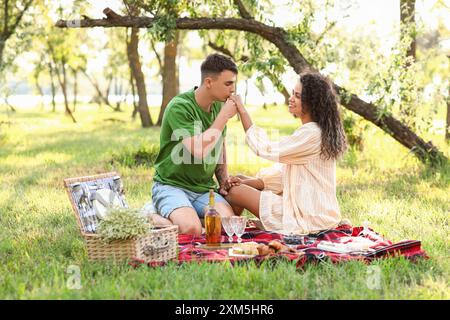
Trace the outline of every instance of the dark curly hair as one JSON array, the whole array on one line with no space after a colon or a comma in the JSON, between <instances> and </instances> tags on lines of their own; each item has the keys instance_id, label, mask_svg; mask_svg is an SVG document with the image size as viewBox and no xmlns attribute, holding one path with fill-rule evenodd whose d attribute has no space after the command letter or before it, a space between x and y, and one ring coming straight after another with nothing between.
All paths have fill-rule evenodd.
<instances>
[{"instance_id":1,"label":"dark curly hair","mask_svg":"<svg viewBox=\"0 0 450 320\"><path fill-rule=\"evenodd\" d=\"M312 121L316 122L322 131L321 144L321 156L325 159L336 159L343 155L347 148L347 142L340 116L338 109L338 105L337 98L331 83L328 78L318 73L305 73L300 75L301 91L301 100L303 112L310 114Z\"/></svg>"}]
</instances>

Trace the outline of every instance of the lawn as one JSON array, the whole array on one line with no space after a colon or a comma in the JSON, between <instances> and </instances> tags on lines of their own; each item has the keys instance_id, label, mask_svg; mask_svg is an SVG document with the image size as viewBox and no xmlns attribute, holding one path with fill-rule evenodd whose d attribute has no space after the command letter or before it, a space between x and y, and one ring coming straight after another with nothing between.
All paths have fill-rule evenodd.
<instances>
[{"instance_id":1,"label":"lawn","mask_svg":"<svg viewBox=\"0 0 450 320\"><path fill-rule=\"evenodd\" d=\"M3 107L0 111L0 299L432 299L450 299L449 226L450 169L446 168L434 171L425 168L399 144L372 125L366 133L363 152L350 151L338 164L337 176L339 200L343 216L358 225L367 220L371 227L391 240L419 239L430 258L413 263L400 258L376 261L370 265L355 262L332 265L325 263L296 271L295 265L283 262L273 266L267 264L257 267L253 263L232 267L227 264L187 264L180 266L173 264L160 268L141 267L135 270L126 264L100 263L89 262L68 198L63 187L63 178L88 175L115 170L122 174L129 206L140 207L149 200L153 168L146 166L127 167L123 162L111 160L143 147L158 144L159 128L141 129L138 119L131 121L129 112L116 113L91 105L77 107L76 116L79 122L74 124L62 114L33 109L18 108L17 113L7 113ZM269 162L259 160L243 145L241 124L233 119L228 132L228 157L230 173L254 174ZM296 128L298 120L291 118L283 107L270 106L267 110L254 107L249 109L256 123L267 128L281 128L281 134L287 134ZM72 268L79 268L82 276L79 288L71 286ZM428 136L449 156L449 148L440 136ZM157 117L158 108L152 108L153 120Z\"/></svg>"}]
</instances>

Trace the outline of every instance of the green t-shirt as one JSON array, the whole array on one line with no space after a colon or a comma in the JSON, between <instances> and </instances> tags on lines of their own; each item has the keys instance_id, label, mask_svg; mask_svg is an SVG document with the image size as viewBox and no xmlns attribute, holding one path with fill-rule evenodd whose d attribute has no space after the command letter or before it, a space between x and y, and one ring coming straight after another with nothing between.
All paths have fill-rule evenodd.
<instances>
[{"instance_id":1,"label":"green t-shirt","mask_svg":"<svg viewBox=\"0 0 450 320\"><path fill-rule=\"evenodd\" d=\"M162 183L180 187L199 193L203 193L212 188L217 190L216 184L213 178L222 151L223 143L226 132L226 126L212 151L203 159L196 158L186 149L182 143L184 138L200 134L210 128L217 116L222 106L222 102L214 102L211 107L211 111L207 112L200 108L195 99L194 92L195 88L173 98L168 104L164 113L160 134L160 150L155 163L155 173L154 180Z\"/></svg>"}]
</instances>

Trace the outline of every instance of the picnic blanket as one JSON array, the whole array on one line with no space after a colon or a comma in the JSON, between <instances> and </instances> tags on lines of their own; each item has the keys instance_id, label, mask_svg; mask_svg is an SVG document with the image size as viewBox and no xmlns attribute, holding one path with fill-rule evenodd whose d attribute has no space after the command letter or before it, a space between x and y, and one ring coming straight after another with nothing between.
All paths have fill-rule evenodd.
<instances>
[{"instance_id":1,"label":"picnic blanket","mask_svg":"<svg viewBox=\"0 0 450 320\"><path fill-rule=\"evenodd\" d=\"M206 241L205 235L198 237L179 233L178 240L179 249L178 264L197 262L220 262L227 261L233 264L245 261L254 261L259 264L265 261L276 262L282 260L292 261L299 268L303 268L305 264L327 261L333 263L355 260L369 263L375 259L396 256L402 256L413 261L418 258L429 258L421 247L421 242L417 240L404 240L394 243L384 238L369 228L370 233L365 233L366 229L362 227L355 227L344 225L334 229L328 230L312 235L305 236L302 244L289 246L295 248L297 253L282 252L274 255L258 256L247 258L229 256L228 249L211 250L202 248ZM284 244L284 236L278 233L260 230L254 227L246 228L246 233L242 236L243 242L254 242L266 244L273 240L278 240ZM351 252L341 253L323 249L326 244L335 243L344 244L361 242L362 238L370 240L374 243L369 252ZM136 267L146 262L132 258L130 265ZM166 264L161 262L147 262L148 266L160 266ZM222 243L228 243L227 236L222 234Z\"/></svg>"}]
</instances>

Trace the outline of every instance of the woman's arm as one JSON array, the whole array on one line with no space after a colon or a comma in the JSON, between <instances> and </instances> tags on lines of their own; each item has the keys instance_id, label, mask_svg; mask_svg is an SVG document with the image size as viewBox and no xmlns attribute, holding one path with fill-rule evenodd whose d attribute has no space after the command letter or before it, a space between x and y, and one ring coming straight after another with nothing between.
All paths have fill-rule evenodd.
<instances>
[{"instance_id":1,"label":"woman's arm","mask_svg":"<svg viewBox=\"0 0 450 320\"><path fill-rule=\"evenodd\" d=\"M255 178L242 175L238 175L236 176L230 176L227 180L226 188L228 189L234 186L238 186L239 185L244 184L258 190L263 190L264 188L264 182L263 180L259 178Z\"/></svg>"},{"instance_id":2,"label":"woman's arm","mask_svg":"<svg viewBox=\"0 0 450 320\"><path fill-rule=\"evenodd\" d=\"M258 178L249 178L245 179L241 179L243 185L244 184L254 188L258 190L263 190L264 188L264 184L263 180L262 180Z\"/></svg>"},{"instance_id":3,"label":"woman's arm","mask_svg":"<svg viewBox=\"0 0 450 320\"><path fill-rule=\"evenodd\" d=\"M253 125L253 123L249 114L245 108L239 95L234 95L229 98L234 101L236 105L241 121L242 124L245 132Z\"/></svg>"}]
</instances>

